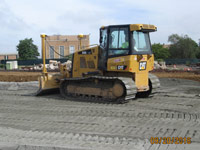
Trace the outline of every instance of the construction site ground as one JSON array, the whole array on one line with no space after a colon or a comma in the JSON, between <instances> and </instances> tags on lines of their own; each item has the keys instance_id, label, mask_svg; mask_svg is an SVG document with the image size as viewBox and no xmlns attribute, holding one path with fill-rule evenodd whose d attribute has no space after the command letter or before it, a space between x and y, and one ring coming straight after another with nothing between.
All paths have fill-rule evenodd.
<instances>
[{"instance_id":1,"label":"construction site ground","mask_svg":"<svg viewBox=\"0 0 200 150\"><path fill-rule=\"evenodd\" d=\"M153 97L147 98L134 99L125 104L108 104L68 99L64 99L58 94L47 95L38 97L34 96L34 92L36 92L38 85L38 81L28 82L0 82L0 149L11 150L39 150L43 149L48 150L87 150L91 149L98 150L110 149L117 150L194 150L200 150L200 82L191 80L170 78L160 78L161 83L161 87L157 94ZM150 137L168 137L191 138L191 144L150 144ZM30 73L31 76L37 77L40 73ZM17 78L13 77L7 81L12 81ZM0 78L2 81L2 72L0 72ZM14 75L13 71L7 75ZM23 72L20 74L26 76Z\"/></svg>"}]
</instances>

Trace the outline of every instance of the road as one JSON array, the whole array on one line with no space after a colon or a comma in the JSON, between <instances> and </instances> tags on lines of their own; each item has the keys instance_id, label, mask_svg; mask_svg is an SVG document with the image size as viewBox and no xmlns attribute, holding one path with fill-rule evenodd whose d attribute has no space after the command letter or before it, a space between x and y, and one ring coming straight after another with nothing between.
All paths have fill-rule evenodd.
<instances>
[{"instance_id":1,"label":"road","mask_svg":"<svg viewBox=\"0 0 200 150\"><path fill-rule=\"evenodd\" d=\"M24 82L18 83L10 82L0 82L0 149L22 150L27 149L52 149L65 150L63 149L74 150L86 150L91 149L100 150L104 149L123 150L180 150L200 150L200 82L181 79L175 79L161 78L161 88L157 94L152 97L145 99L135 99L126 104L107 104L92 102L69 100L62 99L59 94L50 95L38 97L33 96L33 92L37 90L37 82ZM150 144L150 137L182 137L191 138L192 144Z\"/></svg>"}]
</instances>

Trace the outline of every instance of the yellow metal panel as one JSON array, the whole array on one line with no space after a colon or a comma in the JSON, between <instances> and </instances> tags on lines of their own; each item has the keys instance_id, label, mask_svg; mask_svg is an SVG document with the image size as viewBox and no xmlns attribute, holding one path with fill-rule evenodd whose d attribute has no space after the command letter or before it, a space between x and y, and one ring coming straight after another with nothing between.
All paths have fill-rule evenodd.
<instances>
[{"instance_id":1,"label":"yellow metal panel","mask_svg":"<svg viewBox=\"0 0 200 150\"><path fill-rule=\"evenodd\" d=\"M138 91L145 91L149 89L148 84L148 72L139 72L135 74L135 83L137 87Z\"/></svg>"},{"instance_id":2,"label":"yellow metal panel","mask_svg":"<svg viewBox=\"0 0 200 150\"><path fill-rule=\"evenodd\" d=\"M98 48L100 47L96 46L98 47L94 47L87 49L82 50L75 53L74 52L73 67L73 77L82 77L83 75L83 73L98 71ZM87 50L91 50L92 53L90 54L85 54L83 53L87 51ZM87 65L81 65L81 60L85 60L86 64ZM82 53L82 54L79 53L83 52Z\"/></svg>"},{"instance_id":3,"label":"yellow metal panel","mask_svg":"<svg viewBox=\"0 0 200 150\"><path fill-rule=\"evenodd\" d=\"M45 59L46 53L45 46L45 42L46 38L45 40L46 36L45 34L41 34L42 44L42 53L43 67L43 73L47 73L47 70L45 65L46 57Z\"/></svg>"},{"instance_id":4,"label":"yellow metal panel","mask_svg":"<svg viewBox=\"0 0 200 150\"><path fill-rule=\"evenodd\" d=\"M153 54L149 55L149 54L147 55L132 55L117 57L113 58L109 58L108 60L107 67L107 71L111 71L124 72L131 72L133 73L143 71L149 71L153 70L153 66L154 58ZM139 70L140 61L141 62L146 62L146 68L143 70ZM126 68L122 69L121 65L122 66L126 66Z\"/></svg>"},{"instance_id":5,"label":"yellow metal panel","mask_svg":"<svg viewBox=\"0 0 200 150\"><path fill-rule=\"evenodd\" d=\"M61 79L62 77L62 75L60 74L56 74L50 73L52 74L45 73L47 74L42 73L44 74L38 78L39 82L39 88L36 94L37 95L42 95L44 93L53 92L55 90L59 89L59 82L57 82L57 79Z\"/></svg>"},{"instance_id":6,"label":"yellow metal panel","mask_svg":"<svg viewBox=\"0 0 200 150\"><path fill-rule=\"evenodd\" d=\"M48 89L55 88L59 88L59 82L55 81L58 79L61 79L62 77L62 75L60 74L48 73L50 74L42 75L39 80L40 81L42 81L41 84L42 89Z\"/></svg>"},{"instance_id":7,"label":"yellow metal panel","mask_svg":"<svg viewBox=\"0 0 200 150\"><path fill-rule=\"evenodd\" d=\"M148 90L148 72L152 70L153 70L154 55L152 54L147 54L145 55L132 55L124 56L113 58L109 58L108 61L107 67L108 71L119 72L132 72L133 74L134 80L138 89L138 91L144 91Z\"/></svg>"},{"instance_id":8,"label":"yellow metal panel","mask_svg":"<svg viewBox=\"0 0 200 150\"><path fill-rule=\"evenodd\" d=\"M143 24L130 24L130 31L136 31L144 29L151 30L152 30L156 31L157 29L157 27L153 25Z\"/></svg>"}]
</instances>

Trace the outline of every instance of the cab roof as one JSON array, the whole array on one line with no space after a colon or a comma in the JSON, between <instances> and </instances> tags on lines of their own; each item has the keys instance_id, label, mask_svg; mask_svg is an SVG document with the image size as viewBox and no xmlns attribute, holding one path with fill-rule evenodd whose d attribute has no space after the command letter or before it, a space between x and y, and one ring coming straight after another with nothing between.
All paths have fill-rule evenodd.
<instances>
[{"instance_id":1,"label":"cab roof","mask_svg":"<svg viewBox=\"0 0 200 150\"><path fill-rule=\"evenodd\" d=\"M125 26L129 27L128 26L130 27L130 31L146 31L150 32L157 31L157 27L155 25L145 24L127 24L125 25L116 25L102 26L101 29L112 27L127 27Z\"/></svg>"}]
</instances>

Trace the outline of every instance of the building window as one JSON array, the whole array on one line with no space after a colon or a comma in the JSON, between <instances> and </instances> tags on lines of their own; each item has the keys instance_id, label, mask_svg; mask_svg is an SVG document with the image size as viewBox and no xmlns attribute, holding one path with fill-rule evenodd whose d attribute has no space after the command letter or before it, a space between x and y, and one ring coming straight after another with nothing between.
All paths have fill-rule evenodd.
<instances>
[{"instance_id":1,"label":"building window","mask_svg":"<svg viewBox=\"0 0 200 150\"><path fill-rule=\"evenodd\" d=\"M60 46L60 58L63 58L64 56L64 46Z\"/></svg>"},{"instance_id":2,"label":"building window","mask_svg":"<svg viewBox=\"0 0 200 150\"><path fill-rule=\"evenodd\" d=\"M69 53L72 54L75 52L75 47L71 45L70 47L69 45Z\"/></svg>"},{"instance_id":3,"label":"building window","mask_svg":"<svg viewBox=\"0 0 200 150\"><path fill-rule=\"evenodd\" d=\"M49 49L49 57L50 59L54 59L54 46L50 46Z\"/></svg>"}]
</instances>

